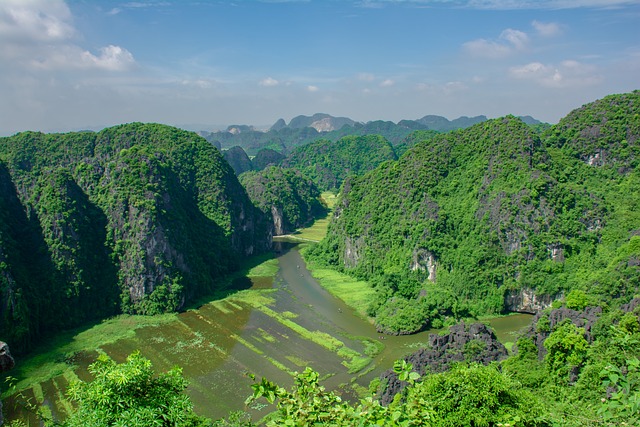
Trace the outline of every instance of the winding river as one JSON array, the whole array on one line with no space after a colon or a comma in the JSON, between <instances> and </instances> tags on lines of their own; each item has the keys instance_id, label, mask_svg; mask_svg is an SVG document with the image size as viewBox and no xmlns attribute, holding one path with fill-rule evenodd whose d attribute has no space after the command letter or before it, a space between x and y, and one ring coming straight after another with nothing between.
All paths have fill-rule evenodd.
<instances>
[{"instance_id":1,"label":"winding river","mask_svg":"<svg viewBox=\"0 0 640 427\"><path fill-rule=\"evenodd\" d=\"M252 381L247 374L253 373L258 379L262 376L286 386L292 385L292 372L301 371L308 365L319 372L327 388L339 390L347 397L353 397L375 377L392 366L393 362L427 343L430 331L408 336L380 336L371 324L354 313L346 304L329 293L312 277L294 244L283 244L278 253L279 270L275 277L251 278L251 288L220 301L214 301L180 314L169 324L138 329L134 337L101 347L103 351L121 363L132 351L139 350L160 372L179 364L190 384L187 390L199 414L218 419L235 410L247 410L257 417L273 409L258 405L248 408L244 406ZM61 376L40 384L40 390L27 390L24 395L42 401L49 406L56 417L64 417L66 411L63 396L69 379ZM502 341L514 341L513 333L529 323L530 315L513 315L490 320ZM82 379L90 379L86 368L96 357L96 352L78 354L74 361L78 366L75 374ZM6 399L5 410L8 420L29 417L13 399Z\"/></svg>"}]
</instances>

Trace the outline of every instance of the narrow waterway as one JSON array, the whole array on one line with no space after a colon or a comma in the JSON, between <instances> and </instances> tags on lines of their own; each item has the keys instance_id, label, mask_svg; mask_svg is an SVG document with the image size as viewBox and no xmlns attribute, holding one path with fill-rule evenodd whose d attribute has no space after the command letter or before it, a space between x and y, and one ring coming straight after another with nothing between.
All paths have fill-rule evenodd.
<instances>
[{"instance_id":1,"label":"narrow waterway","mask_svg":"<svg viewBox=\"0 0 640 427\"><path fill-rule=\"evenodd\" d=\"M235 410L246 410L258 416L274 409L256 405L247 409L243 403L251 391L249 373L262 376L286 386L292 385L292 371L302 371L308 365L320 373L327 388L339 390L347 397L355 397L354 385L367 386L371 379L392 366L394 361L426 344L430 331L408 336L381 336L369 322L355 314L346 304L326 291L311 275L294 244L283 244L278 253L279 272L272 278L252 278L252 288L220 301L213 301L197 309L181 313L174 322L160 326L146 327L137 330L134 338L121 340L99 348L120 363L136 349L150 359L159 372L179 365L190 384L187 390L198 413L211 418L220 418ZM68 383L67 379L61 376L41 384L35 394L31 389L24 393L25 397L39 397L49 406L56 417L64 418L66 405L60 400ZM502 339L513 342L512 333L524 326L531 316L518 315L493 319ZM96 358L97 352L76 354L76 375L85 380L90 379L86 367ZM8 420L17 418L28 419L28 415L14 399L6 399L5 410ZM375 357L369 357L372 348L377 349Z\"/></svg>"}]
</instances>

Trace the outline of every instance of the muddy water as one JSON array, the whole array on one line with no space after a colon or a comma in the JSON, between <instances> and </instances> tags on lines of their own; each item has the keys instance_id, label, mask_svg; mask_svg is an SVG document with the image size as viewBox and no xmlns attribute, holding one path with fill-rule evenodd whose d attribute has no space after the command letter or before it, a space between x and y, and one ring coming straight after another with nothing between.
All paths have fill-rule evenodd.
<instances>
[{"instance_id":1,"label":"muddy water","mask_svg":"<svg viewBox=\"0 0 640 427\"><path fill-rule=\"evenodd\" d=\"M380 336L371 324L358 316L340 300L332 296L312 278L294 245L285 245L278 250L279 272L274 278L253 278L241 285L252 289L222 301L213 301L197 309L180 314L175 322L157 327L148 327L137 330L135 337L104 346L100 349L121 363L131 351L140 350L160 372L179 364L190 384L187 390L199 414L213 418L225 416L229 411L243 409L259 416L270 409L257 406L246 408L244 402L250 391L249 373L265 377L287 387L292 384L291 373L309 366L319 372L328 388L341 390L346 397L353 396L352 379L364 386L383 371L391 367L394 361L428 342L429 331L409 336ZM64 407L59 401L67 383L62 376L41 385L44 399L56 417L64 418ZM365 358L365 347L373 342L381 343L382 350L356 373L349 373L350 358L345 356L345 350ZM509 334L518 329L529 319L525 316L509 316L492 321L505 341L515 341ZM97 354L78 354L76 374L82 379L89 379L86 369ZM8 413L8 419L25 417L25 413ZM5 404L5 410L16 405ZM34 395L30 389L25 395Z\"/></svg>"}]
</instances>

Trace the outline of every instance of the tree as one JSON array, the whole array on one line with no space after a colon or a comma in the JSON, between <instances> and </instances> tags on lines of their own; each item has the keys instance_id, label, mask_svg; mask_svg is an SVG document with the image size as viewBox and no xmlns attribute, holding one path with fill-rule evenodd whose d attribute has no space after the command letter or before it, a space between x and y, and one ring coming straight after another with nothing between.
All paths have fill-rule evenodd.
<instances>
[{"instance_id":1,"label":"tree","mask_svg":"<svg viewBox=\"0 0 640 427\"><path fill-rule=\"evenodd\" d=\"M568 319L560 323L545 341L544 346L548 352L545 357L545 361L550 371L557 374L561 378L565 377L571 369L580 367L584 362L587 356L587 352L589 345L585 337L585 332L584 328L579 328Z\"/></svg>"},{"instance_id":2,"label":"tree","mask_svg":"<svg viewBox=\"0 0 640 427\"><path fill-rule=\"evenodd\" d=\"M181 369L177 367L156 376L150 361L136 352L127 357L126 362L119 364L104 354L99 356L96 362L88 368L95 378L90 382L77 381L72 384L68 392L69 397L77 403L77 410L62 424L66 427L104 427L111 426L144 427L151 426L194 427L211 425L210 421L195 414L190 399L184 392L188 382L182 377Z\"/></svg>"}]
</instances>

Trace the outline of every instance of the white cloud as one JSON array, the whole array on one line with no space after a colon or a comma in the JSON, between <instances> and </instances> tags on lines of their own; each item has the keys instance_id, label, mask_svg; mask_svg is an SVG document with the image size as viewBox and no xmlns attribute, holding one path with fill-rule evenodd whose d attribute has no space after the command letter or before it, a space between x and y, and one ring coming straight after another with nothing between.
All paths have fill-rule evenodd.
<instances>
[{"instance_id":1,"label":"white cloud","mask_svg":"<svg viewBox=\"0 0 640 427\"><path fill-rule=\"evenodd\" d=\"M76 31L72 24L73 17L65 2L61 0L1 0L0 5L0 35L3 39L0 49L0 59L4 59L14 68L19 68L24 72L39 70L70 69L93 69L111 71L121 71L130 68L135 62L133 55L127 49L112 44L102 48L95 54L82 48L75 43Z\"/></svg>"},{"instance_id":2,"label":"white cloud","mask_svg":"<svg viewBox=\"0 0 640 427\"><path fill-rule=\"evenodd\" d=\"M396 83L391 79L386 79L380 83L380 86L383 87L389 87L394 85Z\"/></svg>"},{"instance_id":3,"label":"white cloud","mask_svg":"<svg viewBox=\"0 0 640 427\"><path fill-rule=\"evenodd\" d=\"M68 39L74 35L75 31L70 22L72 17L69 9L63 0L1 0L0 5L0 35L4 40L2 44L14 42L27 42L31 41L50 42L55 42Z\"/></svg>"},{"instance_id":4,"label":"white cloud","mask_svg":"<svg viewBox=\"0 0 640 427\"><path fill-rule=\"evenodd\" d=\"M406 3L421 6L439 6L444 7L448 6L460 8L502 10L550 10L567 9L590 8L619 8L638 4L638 0L379 0L375 1L364 0L360 4L365 7L381 7L386 4Z\"/></svg>"},{"instance_id":5,"label":"white cloud","mask_svg":"<svg viewBox=\"0 0 640 427\"><path fill-rule=\"evenodd\" d=\"M375 80L375 76L373 74L369 73L361 73L357 75L358 80L369 82L370 82Z\"/></svg>"},{"instance_id":6,"label":"white cloud","mask_svg":"<svg viewBox=\"0 0 640 427\"><path fill-rule=\"evenodd\" d=\"M532 9L548 9L552 10L561 9L594 8L607 8L622 7L630 5L637 5L637 0L470 0L460 2L468 7L483 9L510 10L523 9L521 10Z\"/></svg>"},{"instance_id":7,"label":"white cloud","mask_svg":"<svg viewBox=\"0 0 640 427\"><path fill-rule=\"evenodd\" d=\"M461 91L467 89L467 85L462 82L458 81L450 81L452 82L447 82L444 86L443 90L444 89L445 93L449 93Z\"/></svg>"},{"instance_id":8,"label":"white cloud","mask_svg":"<svg viewBox=\"0 0 640 427\"><path fill-rule=\"evenodd\" d=\"M181 81L182 85L196 87L202 89L207 89L212 88L215 84L215 82L211 80L207 79L196 79L194 80L186 79Z\"/></svg>"},{"instance_id":9,"label":"white cloud","mask_svg":"<svg viewBox=\"0 0 640 427\"><path fill-rule=\"evenodd\" d=\"M259 82L259 85L265 87L272 87L277 86L279 85L279 81L271 77L267 77Z\"/></svg>"},{"instance_id":10,"label":"white cloud","mask_svg":"<svg viewBox=\"0 0 640 427\"><path fill-rule=\"evenodd\" d=\"M307 85L307 90L310 92L315 92L319 91L319 88L318 87L313 85L309 85L308 87Z\"/></svg>"},{"instance_id":11,"label":"white cloud","mask_svg":"<svg viewBox=\"0 0 640 427\"><path fill-rule=\"evenodd\" d=\"M527 34L521 31L508 28L510 29L504 29L497 40L477 39L463 44L463 48L472 56L489 58L494 59L502 58L510 55L514 53L525 49L529 41Z\"/></svg>"},{"instance_id":12,"label":"white cloud","mask_svg":"<svg viewBox=\"0 0 640 427\"><path fill-rule=\"evenodd\" d=\"M538 62L533 62L522 66L512 67L509 70L509 74L512 78L531 81L541 86L559 88L589 86L596 85L602 81L602 77L598 75L597 70L594 66L588 64L584 64L574 60L565 60L556 65L551 64L549 65Z\"/></svg>"},{"instance_id":13,"label":"white cloud","mask_svg":"<svg viewBox=\"0 0 640 427\"><path fill-rule=\"evenodd\" d=\"M527 35L523 32L518 30L510 29L506 29L500 34L500 39L505 40L511 44L515 50L520 50L524 49L529 39Z\"/></svg>"},{"instance_id":14,"label":"white cloud","mask_svg":"<svg viewBox=\"0 0 640 427\"><path fill-rule=\"evenodd\" d=\"M547 23L534 20L532 23L532 25L539 35L545 37L553 37L558 35L562 33L560 25L556 23L552 22Z\"/></svg>"}]
</instances>

